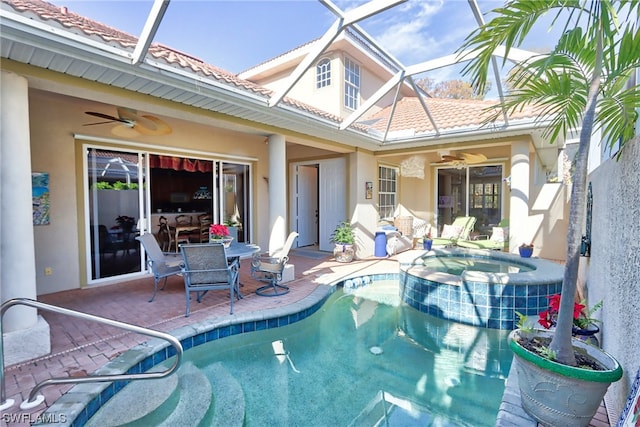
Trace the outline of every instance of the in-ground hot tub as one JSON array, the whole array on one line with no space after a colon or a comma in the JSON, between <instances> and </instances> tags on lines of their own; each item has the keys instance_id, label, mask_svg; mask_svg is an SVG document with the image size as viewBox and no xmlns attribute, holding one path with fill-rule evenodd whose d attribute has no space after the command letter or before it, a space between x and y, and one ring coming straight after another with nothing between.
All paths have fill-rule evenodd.
<instances>
[{"instance_id":1,"label":"in-ground hot tub","mask_svg":"<svg viewBox=\"0 0 640 427\"><path fill-rule=\"evenodd\" d=\"M548 307L547 297L561 292L563 273L563 267L558 263L536 258L522 258L517 255L495 251L458 248L448 248L429 251L410 251L399 255L400 271L400 290L402 300L414 308L434 316L467 324L497 329L514 329L517 322L516 311L529 316L535 316Z\"/></svg>"}]
</instances>

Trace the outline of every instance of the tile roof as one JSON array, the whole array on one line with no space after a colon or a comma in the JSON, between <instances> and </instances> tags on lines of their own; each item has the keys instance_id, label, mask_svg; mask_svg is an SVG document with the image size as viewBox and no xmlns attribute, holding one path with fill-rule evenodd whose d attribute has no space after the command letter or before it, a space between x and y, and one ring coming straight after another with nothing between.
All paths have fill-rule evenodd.
<instances>
[{"instance_id":1,"label":"tile roof","mask_svg":"<svg viewBox=\"0 0 640 427\"><path fill-rule=\"evenodd\" d=\"M495 111L497 100L480 100L433 98L425 98L425 102L437 126L439 131L481 127L483 122ZM432 124L417 97L404 97L397 102L389 131L393 132L397 131L412 130L417 134L436 132ZM387 125L388 118L392 110L392 106L388 106L374 114L366 117L365 121L371 124L371 128L384 133ZM529 107L509 115L509 120L532 119L536 117L536 108ZM502 115L498 121L502 122Z\"/></svg>"}]
</instances>

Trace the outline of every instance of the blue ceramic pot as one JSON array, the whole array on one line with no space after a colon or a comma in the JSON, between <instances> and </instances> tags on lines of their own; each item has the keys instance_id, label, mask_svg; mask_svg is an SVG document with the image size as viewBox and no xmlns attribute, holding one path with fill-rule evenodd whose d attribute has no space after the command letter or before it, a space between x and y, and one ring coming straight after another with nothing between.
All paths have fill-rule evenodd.
<instances>
[{"instance_id":1,"label":"blue ceramic pot","mask_svg":"<svg viewBox=\"0 0 640 427\"><path fill-rule=\"evenodd\" d=\"M528 258L532 256L533 251L533 247L519 247L519 252L521 257Z\"/></svg>"}]
</instances>

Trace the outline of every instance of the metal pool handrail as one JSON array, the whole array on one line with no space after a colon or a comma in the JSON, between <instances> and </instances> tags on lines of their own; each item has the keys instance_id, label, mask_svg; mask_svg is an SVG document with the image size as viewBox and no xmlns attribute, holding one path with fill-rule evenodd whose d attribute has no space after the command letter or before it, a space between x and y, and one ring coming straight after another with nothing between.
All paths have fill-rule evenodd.
<instances>
[{"instance_id":1,"label":"metal pool handrail","mask_svg":"<svg viewBox=\"0 0 640 427\"><path fill-rule=\"evenodd\" d=\"M84 377L60 377L43 380L32 389L27 400L21 403L20 409L29 409L37 406L44 401L44 396L37 394L39 390L46 386L57 384L76 384L92 382L101 382L122 381L146 379L157 379L165 377L171 374L179 368L184 350L178 339L169 334L126 323L64 308L51 305L27 298L15 298L2 303L0 310L0 320L7 309L15 305L24 305L69 316L104 324L148 336L159 338L169 342L176 350L176 357L172 366L163 372L152 372L133 374L91 375ZM1 371L0 384L0 408L5 409L13 405L13 400L6 401L5 388L4 365L1 321L0 323L0 367Z\"/></svg>"}]
</instances>

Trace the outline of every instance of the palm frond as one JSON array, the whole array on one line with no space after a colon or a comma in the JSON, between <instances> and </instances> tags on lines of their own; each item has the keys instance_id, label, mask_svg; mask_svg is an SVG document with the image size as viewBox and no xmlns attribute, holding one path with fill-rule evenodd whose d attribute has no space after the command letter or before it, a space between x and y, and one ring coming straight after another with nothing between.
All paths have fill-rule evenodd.
<instances>
[{"instance_id":1,"label":"palm frond","mask_svg":"<svg viewBox=\"0 0 640 427\"><path fill-rule=\"evenodd\" d=\"M569 3L577 3L577 0L539 0L523 2L511 0L504 7L493 10L499 15L486 24L480 27L470 34L457 52L468 50L479 55L474 59L468 62L463 69L463 75L471 75L471 84L479 93L483 93L486 85L489 66L494 52L500 45L506 45L507 55L511 47L520 46L529 33L533 26L539 18L555 8L560 8Z\"/></svg>"},{"instance_id":2,"label":"palm frond","mask_svg":"<svg viewBox=\"0 0 640 427\"><path fill-rule=\"evenodd\" d=\"M638 119L638 109L640 109L640 93L637 87L621 91L614 96L602 98L599 102L599 109L597 115L596 122L598 127L602 132L604 140L613 145L619 141L625 142L634 137L636 131L635 126Z\"/></svg>"}]
</instances>

